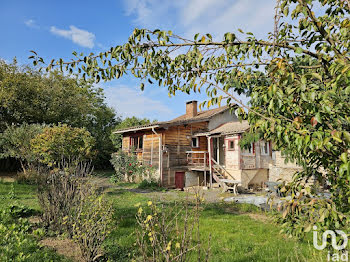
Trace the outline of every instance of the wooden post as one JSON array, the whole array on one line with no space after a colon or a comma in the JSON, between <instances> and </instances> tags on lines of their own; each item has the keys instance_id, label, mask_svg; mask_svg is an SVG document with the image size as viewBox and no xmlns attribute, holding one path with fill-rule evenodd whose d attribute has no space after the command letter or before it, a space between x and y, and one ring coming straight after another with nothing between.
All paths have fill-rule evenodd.
<instances>
[{"instance_id":1,"label":"wooden post","mask_svg":"<svg viewBox=\"0 0 350 262\"><path fill-rule=\"evenodd\" d=\"M206 182L206 164L207 166L206 161L206 152L204 152L204 185L205 187L207 183Z\"/></svg>"},{"instance_id":2,"label":"wooden post","mask_svg":"<svg viewBox=\"0 0 350 262\"><path fill-rule=\"evenodd\" d=\"M209 166L210 182L210 188L212 188L212 154L211 150L212 152L211 147L211 137L208 137L208 143L209 159Z\"/></svg>"},{"instance_id":3,"label":"wooden post","mask_svg":"<svg viewBox=\"0 0 350 262\"><path fill-rule=\"evenodd\" d=\"M220 137L217 137L217 159L216 160L218 164L222 164L220 162Z\"/></svg>"}]
</instances>

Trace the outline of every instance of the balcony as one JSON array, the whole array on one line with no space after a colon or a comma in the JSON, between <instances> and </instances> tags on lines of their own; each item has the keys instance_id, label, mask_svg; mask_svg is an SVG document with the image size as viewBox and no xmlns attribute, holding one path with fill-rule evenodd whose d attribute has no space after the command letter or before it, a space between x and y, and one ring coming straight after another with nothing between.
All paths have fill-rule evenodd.
<instances>
[{"instance_id":1,"label":"balcony","mask_svg":"<svg viewBox=\"0 0 350 262\"><path fill-rule=\"evenodd\" d=\"M188 151L186 152L187 158L187 164L189 169L195 171L209 171L209 155L207 151Z\"/></svg>"}]
</instances>

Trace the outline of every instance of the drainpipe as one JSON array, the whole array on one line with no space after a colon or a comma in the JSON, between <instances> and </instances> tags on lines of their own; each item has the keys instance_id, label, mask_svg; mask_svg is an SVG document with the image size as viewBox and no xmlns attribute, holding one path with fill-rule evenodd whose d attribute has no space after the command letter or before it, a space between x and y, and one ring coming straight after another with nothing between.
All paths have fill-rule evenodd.
<instances>
[{"instance_id":1,"label":"drainpipe","mask_svg":"<svg viewBox=\"0 0 350 262\"><path fill-rule=\"evenodd\" d=\"M159 140L159 168L160 182L161 186L163 185L162 168L162 138L161 134L158 134L155 130L153 126L152 128L152 132L156 135L158 136Z\"/></svg>"},{"instance_id":2,"label":"drainpipe","mask_svg":"<svg viewBox=\"0 0 350 262\"><path fill-rule=\"evenodd\" d=\"M209 159L209 168L210 172L209 170L210 174L209 172L210 176L210 188L212 188L212 161L211 146L211 137L209 136L207 136L208 142Z\"/></svg>"}]
</instances>

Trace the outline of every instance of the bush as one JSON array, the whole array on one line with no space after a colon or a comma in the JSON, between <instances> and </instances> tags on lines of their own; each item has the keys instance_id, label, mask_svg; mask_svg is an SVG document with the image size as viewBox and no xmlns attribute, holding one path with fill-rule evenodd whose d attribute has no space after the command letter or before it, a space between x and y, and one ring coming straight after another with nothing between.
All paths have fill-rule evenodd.
<instances>
[{"instance_id":1,"label":"bush","mask_svg":"<svg viewBox=\"0 0 350 262\"><path fill-rule=\"evenodd\" d=\"M143 165L137 158L135 154L131 153L129 154L120 150L119 152L112 154L111 162L115 170L115 174L112 178L112 181L118 182L119 181L135 182L144 180L145 179L150 180L154 179L155 168L150 165Z\"/></svg>"},{"instance_id":2,"label":"bush","mask_svg":"<svg viewBox=\"0 0 350 262\"><path fill-rule=\"evenodd\" d=\"M152 180L145 180L147 179L143 180L139 185L138 188L141 189L149 189L153 191L159 191L166 190L165 188L161 187L160 188L159 182Z\"/></svg>"},{"instance_id":3,"label":"bush","mask_svg":"<svg viewBox=\"0 0 350 262\"><path fill-rule=\"evenodd\" d=\"M172 208L159 207L155 205L150 201L145 209L150 209L150 211L146 211L140 206L137 215L137 220L139 227L136 231L137 238L136 243L139 253L139 257L134 258L138 261L189 261L190 258L200 261L209 261L210 245L210 238L207 249L203 249L200 237L200 233L199 222L201 197L197 192L194 205L187 200L185 202L176 204Z\"/></svg>"},{"instance_id":4,"label":"bush","mask_svg":"<svg viewBox=\"0 0 350 262\"><path fill-rule=\"evenodd\" d=\"M77 162L89 159L93 156L92 148L94 144L94 139L91 135L86 129L82 128L75 128L64 124L62 125L48 127L44 128L42 133L31 140L31 145L33 149L33 152L42 164L43 163L49 165L49 166L56 165L63 159L68 159L73 160Z\"/></svg>"},{"instance_id":5,"label":"bush","mask_svg":"<svg viewBox=\"0 0 350 262\"><path fill-rule=\"evenodd\" d=\"M42 248L38 245L38 241L32 233L35 233L27 219L22 218L33 214L33 210L21 205L11 205L0 210L0 255L0 261L50 261L64 261L64 258L47 249Z\"/></svg>"},{"instance_id":6,"label":"bush","mask_svg":"<svg viewBox=\"0 0 350 262\"><path fill-rule=\"evenodd\" d=\"M96 261L96 259L103 256L101 245L110 232L112 220L112 206L105 200L102 197L95 194L92 194L84 199L72 212L71 220L72 226L73 239L79 246L83 256L86 261Z\"/></svg>"},{"instance_id":7,"label":"bush","mask_svg":"<svg viewBox=\"0 0 350 262\"><path fill-rule=\"evenodd\" d=\"M62 162L59 167L52 170L45 168L41 168L38 184L38 190L37 192L39 204L43 212L43 221L46 227L49 227L55 231L61 232L66 231L72 236L72 231L69 224L65 223L67 218L70 217L72 208L78 205L83 200L85 196L90 194L91 187L86 184L87 182L85 178L91 174L92 170L88 164L71 165L70 163ZM64 229L61 225L65 225Z\"/></svg>"},{"instance_id":8,"label":"bush","mask_svg":"<svg viewBox=\"0 0 350 262\"><path fill-rule=\"evenodd\" d=\"M36 162L36 157L32 150L31 140L41 133L43 129L43 125L35 124L30 125L25 123L20 126L11 125L6 128L4 132L0 134L0 158L6 158L11 157L19 160L24 173L26 173L28 167L31 167L34 162Z\"/></svg>"},{"instance_id":9,"label":"bush","mask_svg":"<svg viewBox=\"0 0 350 262\"><path fill-rule=\"evenodd\" d=\"M94 187L89 181L92 170L89 164L81 163L77 165L69 163L62 163L59 167L52 170L46 170L41 177L38 187L38 195L39 203L43 211L43 220L46 226L55 231L62 233L67 233L79 246L84 257L85 261L94 261L103 255L102 246L104 240L109 233L109 228L112 221L112 206L98 194Z\"/></svg>"}]
</instances>

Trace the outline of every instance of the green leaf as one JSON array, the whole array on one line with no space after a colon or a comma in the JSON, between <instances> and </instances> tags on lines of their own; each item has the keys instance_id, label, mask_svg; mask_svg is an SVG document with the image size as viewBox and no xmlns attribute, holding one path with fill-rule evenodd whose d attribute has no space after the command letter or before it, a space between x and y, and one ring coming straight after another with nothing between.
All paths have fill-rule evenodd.
<instances>
[{"instance_id":1,"label":"green leaf","mask_svg":"<svg viewBox=\"0 0 350 262\"><path fill-rule=\"evenodd\" d=\"M297 47L295 51L298 55L299 54L303 53L303 49L299 47Z\"/></svg>"},{"instance_id":2,"label":"green leaf","mask_svg":"<svg viewBox=\"0 0 350 262\"><path fill-rule=\"evenodd\" d=\"M340 158L342 162L347 163L347 153L345 152L341 154Z\"/></svg>"},{"instance_id":3,"label":"green leaf","mask_svg":"<svg viewBox=\"0 0 350 262\"><path fill-rule=\"evenodd\" d=\"M320 112L316 113L315 117L318 123L322 123L322 119L320 113L318 113Z\"/></svg>"}]
</instances>

